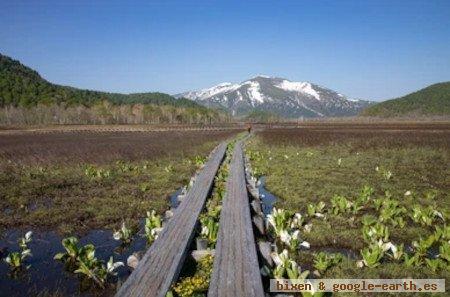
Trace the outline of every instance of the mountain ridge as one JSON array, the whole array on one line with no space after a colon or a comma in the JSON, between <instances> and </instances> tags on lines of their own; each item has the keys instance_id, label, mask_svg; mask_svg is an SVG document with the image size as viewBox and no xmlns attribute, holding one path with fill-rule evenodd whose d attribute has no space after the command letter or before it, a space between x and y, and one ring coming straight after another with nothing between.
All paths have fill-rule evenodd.
<instances>
[{"instance_id":1,"label":"mountain ridge","mask_svg":"<svg viewBox=\"0 0 450 297\"><path fill-rule=\"evenodd\" d=\"M234 115L246 115L255 110L271 112L287 118L309 117L350 116L358 114L364 108L372 104L370 101L349 99L343 95L330 89L307 81L299 82L293 81L283 78L264 75L258 75L238 83L221 83L209 88L181 93L173 95L177 98L186 98L208 107L219 107L227 109Z\"/></svg>"},{"instance_id":2,"label":"mountain ridge","mask_svg":"<svg viewBox=\"0 0 450 297\"><path fill-rule=\"evenodd\" d=\"M362 116L376 116L385 117L408 116L437 115L450 115L450 81L446 82L436 83L401 97L396 98L384 101L374 105L360 112Z\"/></svg>"},{"instance_id":3,"label":"mountain ridge","mask_svg":"<svg viewBox=\"0 0 450 297\"><path fill-rule=\"evenodd\" d=\"M57 104L80 105L90 106L105 100L115 104L139 104L169 105L177 107L190 107L204 110L204 107L196 103L186 99L178 100L168 94L158 92L136 93L124 94L82 89L69 86L55 84L50 82L45 79L35 70L23 64L19 61L0 53L0 107L8 105L26 107L38 104Z\"/></svg>"}]
</instances>

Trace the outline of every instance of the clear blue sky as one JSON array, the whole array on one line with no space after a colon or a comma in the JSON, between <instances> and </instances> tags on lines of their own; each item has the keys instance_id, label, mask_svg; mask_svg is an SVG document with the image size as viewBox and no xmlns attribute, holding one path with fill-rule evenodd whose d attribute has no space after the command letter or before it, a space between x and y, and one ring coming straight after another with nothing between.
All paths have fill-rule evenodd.
<instances>
[{"instance_id":1,"label":"clear blue sky","mask_svg":"<svg viewBox=\"0 0 450 297\"><path fill-rule=\"evenodd\" d=\"M379 100L398 96L436 82L450 80L450 1L406 1L243 1L145 1L132 3L109 1L40 1L0 0L0 52L10 56L35 69L51 82L83 88L121 92L158 91L173 93L206 87L225 81L239 82L257 74L285 77L292 80L309 81L328 87L351 97Z\"/></svg>"}]
</instances>

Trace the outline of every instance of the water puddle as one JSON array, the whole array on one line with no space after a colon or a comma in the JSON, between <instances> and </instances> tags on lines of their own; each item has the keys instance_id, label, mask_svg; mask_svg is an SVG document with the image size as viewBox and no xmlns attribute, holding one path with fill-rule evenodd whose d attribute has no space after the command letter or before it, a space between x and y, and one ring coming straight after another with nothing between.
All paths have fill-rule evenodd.
<instances>
[{"instance_id":1,"label":"water puddle","mask_svg":"<svg viewBox=\"0 0 450 297\"><path fill-rule=\"evenodd\" d=\"M44 291L53 292L57 291L66 295L75 295L86 296L93 295L94 292L87 290L83 286L78 275L65 270L63 262L53 260L54 254L65 251L61 244L62 237L53 231L45 231L43 232L34 232L33 237L33 241L28 245L32 252L32 257L26 259L26 265L31 265L28 270L24 270L17 274L13 275L7 264L2 261L0 264L0 287L1 295L8 296L20 296L35 294ZM92 230L87 234L80 238L80 245L84 245L88 243L94 244L96 248L96 257L105 261L112 255L115 261L121 261L125 263L128 257L134 252L141 251L146 248L146 239L139 235L135 236L133 241L129 246L123 247L120 242L113 239L111 230ZM8 230L0 240L0 250L3 250L5 257L8 252L18 250L17 240L25 233L25 230ZM127 267L120 267L118 270L118 279L124 279L131 273Z\"/></svg>"},{"instance_id":2,"label":"water puddle","mask_svg":"<svg viewBox=\"0 0 450 297\"><path fill-rule=\"evenodd\" d=\"M265 215L267 215L271 213L273 208L274 203L277 201L277 198L265 188L266 181L266 177L262 176L258 181L257 186L260 194L260 198L262 203L262 210Z\"/></svg>"},{"instance_id":3,"label":"water puddle","mask_svg":"<svg viewBox=\"0 0 450 297\"><path fill-rule=\"evenodd\" d=\"M84 281L79 275L65 270L64 263L53 259L54 255L65 250L61 243L63 237L53 231L33 231L32 242L28 244L33 256L26 259L26 265L30 265L29 269L24 269L18 273L12 274L10 268L4 261L0 261L0 296L25 296L36 295L41 292L57 292L62 295L79 296L109 296L115 293L115 285L110 285L104 290L92 289L92 283ZM118 275L115 281L122 282L130 275L131 271L126 265L129 256L136 252L144 252L147 248L146 239L143 235L142 227L140 232L133 236L133 240L129 245L123 246L120 241L113 240L113 230L92 230L83 236L79 238L79 246L91 243L96 247L96 257L106 262L112 255L115 261L122 261L126 266L117 269ZM12 229L2 233L0 239L0 258L6 257L8 253L19 250L18 241L28 230ZM177 197L182 193L183 187L169 196L171 208L176 208L179 204ZM142 219L140 226L144 223Z\"/></svg>"},{"instance_id":4,"label":"water puddle","mask_svg":"<svg viewBox=\"0 0 450 297\"><path fill-rule=\"evenodd\" d=\"M179 195L183 193L183 191L184 187L180 187L180 188L169 196L170 207L174 209L176 209L178 207L181 202L178 197Z\"/></svg>"}]
</instances>

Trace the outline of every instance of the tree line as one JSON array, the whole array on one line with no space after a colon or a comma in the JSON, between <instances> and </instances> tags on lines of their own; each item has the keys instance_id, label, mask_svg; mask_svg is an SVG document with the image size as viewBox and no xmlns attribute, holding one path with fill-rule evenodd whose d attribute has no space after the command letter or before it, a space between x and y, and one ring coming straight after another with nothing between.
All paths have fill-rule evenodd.
<instances>
[{"instance_id":1,"label":"tree line","mask_svg":"<svg viewBox=\"0 0 450 297\"><path fill-rule=\"evenodd\" d=\"M228 114L212 110L187 107L178 107L167 105L139 104L114 105L107 101L104 101L95 105L88 107L82 105L72 106L67 106L54 104L50 105L44 105L40 104L26 108L22 107L7 106L0 109L0 124L7 125L34 125L57 124L161 124L165 123L172 124L209 124L230 122L231 118Z\"/></svg>"},{"instance_id":2,"label":"tree line","mask_svg":"<svg viewBox=\"0 0 450 297\"><path fill-rule=\"evenodd\" d=\"M204 123L224 121L230 121L230 116L222 111L209 109L185 98L177 99L167 94L156 92L127 94L111 93L80 89L66 86L62 86L51 83L42 78L37 72L6 56L0 54L0 124L72 124L157 123Z\"/></svg>"}]
</instances>

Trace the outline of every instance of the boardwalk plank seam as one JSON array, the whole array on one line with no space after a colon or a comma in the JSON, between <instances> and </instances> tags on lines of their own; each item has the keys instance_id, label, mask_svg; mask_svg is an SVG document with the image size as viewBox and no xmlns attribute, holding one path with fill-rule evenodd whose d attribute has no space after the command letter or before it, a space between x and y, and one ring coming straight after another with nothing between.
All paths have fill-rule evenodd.
<instances>
[{"instance_id":1,"label":"boardwalk plank seam","mask_svg":"<svg viewBox=\"0 0 450 297\"><path fill-rule=\"evenodd\" d=\"M248 195L246 187L244 168L242 143L241 141L236 143L230 168L230 173L227 182L226 189L226 193L222 203L222 209L220 219L219 232L215 255L211 280L208 295L213 297L220 296L250 296L264 296L264 292L257 257L256 248L252 226L251 216Z\"/></svg>"}]
</instances>

